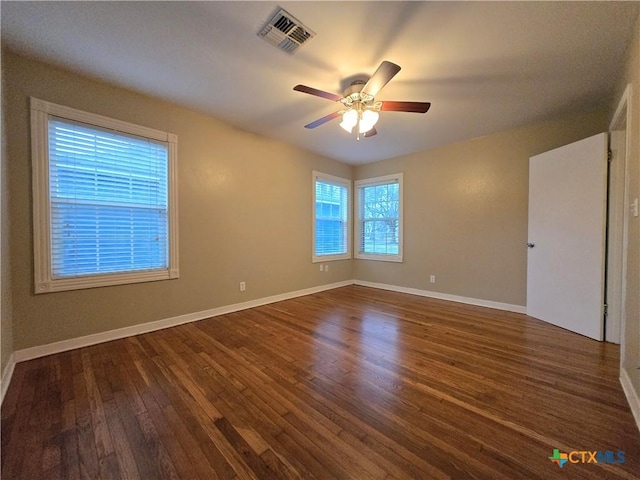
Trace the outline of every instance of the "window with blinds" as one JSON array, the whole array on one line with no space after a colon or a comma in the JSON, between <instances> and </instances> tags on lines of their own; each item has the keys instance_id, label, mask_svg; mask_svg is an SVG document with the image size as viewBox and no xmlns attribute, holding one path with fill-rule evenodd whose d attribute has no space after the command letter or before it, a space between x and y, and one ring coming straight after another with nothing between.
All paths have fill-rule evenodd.
<instances>
[{"instance_id":1,"label":"window with blinds","mask_svg":"<svg viewBox=\"0 0 640 480\"><path fill-rule=\"evenodd\" d=\"M402 173L388 176L356 181L357 196L356 197L358 217L356 232L357 245L356 250L356 258L363 258L375 260L402 261Z\"/></svg>"},{"instance_id":2,"label":"window with blinds","mask_svg":"<svg viewBox=\"0 0 640 480\"><path fill-rule=\"evenodd\" d=\"M350 198L351 182L348 180L319 173L313 171L313 194L314 216L313 241L313 261L323 261L350 258Z\"/></svg>"},{"instance_id":3,"label":"window with blinds","mask_svg":"<svg viewBox=\"0 0 640 480\"><path fill-rule=\"evenodd\" d=\"M176 139L171 135L36 100L32 106L34 153L34 220L38 219L35 229L38 251L36 290L42 292L172 278L177 276L176 238L175 229L176 216L171 195L174 191Z\"/></svg>"},{"instance_id":4,"label":"window with blinds","mask_svg":"<svg viewBox=\"0 0 640 480\"><path fill-rule=\"evenodd\" d=\"M168 268L168 148L166 143L138 138L52 117L49 121L49 186L51 217L52 278L141 270L164 269Z\"/></svg>"}]
</instances>

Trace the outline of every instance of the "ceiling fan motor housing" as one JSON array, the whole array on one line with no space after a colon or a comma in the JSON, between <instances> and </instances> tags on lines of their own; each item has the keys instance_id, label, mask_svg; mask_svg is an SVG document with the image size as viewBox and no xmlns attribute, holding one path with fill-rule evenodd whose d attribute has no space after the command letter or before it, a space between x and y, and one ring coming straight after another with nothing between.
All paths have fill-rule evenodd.
<instances>
[{"instance_id":1,"label":"ceiling fan motor housing","mask_svg":"<svg viewBox=\"0 0 640 480\"><path fill-rule=\"evenodd\" d=\"M362 92L362 90L366 82L362 80L354 80L350 86L346 88L344 92L344 97L339 101L347 107L352 107L354 103L360 103L365 104L369 103L373 101L374 97Z\"/></svg>"}]
</instances>

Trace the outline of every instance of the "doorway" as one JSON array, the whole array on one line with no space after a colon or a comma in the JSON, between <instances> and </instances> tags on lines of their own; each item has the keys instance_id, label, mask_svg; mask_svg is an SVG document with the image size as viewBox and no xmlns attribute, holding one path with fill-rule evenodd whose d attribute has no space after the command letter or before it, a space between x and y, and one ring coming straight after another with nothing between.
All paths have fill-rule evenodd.
<instances>
[{"instance_id":1,"label":"doorway","mask_svg":"<svg viewBox=\"0 0 640 480\"><path fill-rule=\"evenodd\" d=\"M626 196L628 178L627 167L628 137L627 130L629 123L628 116L631 85L628 85L619 103L610 125L609 148L611 153L609 165L609 174L607 238L607 262L605 300L607 307L607 313L605 321L605 341L620 344L622 328L625 316L626 266L627 246L628 214L630 206Z\"/></svg>"}]
</instances>

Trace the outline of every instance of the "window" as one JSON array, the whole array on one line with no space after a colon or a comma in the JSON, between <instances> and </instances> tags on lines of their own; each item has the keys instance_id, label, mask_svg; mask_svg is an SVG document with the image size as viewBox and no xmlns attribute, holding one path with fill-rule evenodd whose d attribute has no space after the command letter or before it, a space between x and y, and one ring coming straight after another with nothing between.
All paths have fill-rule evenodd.
<instances>
[{"instance_id":1,"label":"window","mask_svg":"<svg viewBox=\"0 0 640 480\"><path fill-rule=\"evenodd\" d=\"M402 210L402 187L403 175L401 173L377 178L356 181L356 211L358 215L355 232L356 242L355 258L402 262L402 239L403 233Z\"/></svg>"},{"instance_id":2,"label":"window","mask_svg":"<svg viewBox=\"0 0 640 480\"><path fill-rule=\"evenodd\" d=\"M313 171L313 205L314 209L313 238L313 261L318 262L351 258L350 245L350 233L351 227L350 223L351 181Z\"/></svg>"},{"instance_id":3,"label":"window","mask_svg":"<svg viewBox=\"0 0 640 480\"><path fill-rule=\"evenodd\" d=\"M177 246L177 138L173 135L31 98L33 168L35 291L39 293L166 279L178 277Z\"/></svg>"}]
</instances>

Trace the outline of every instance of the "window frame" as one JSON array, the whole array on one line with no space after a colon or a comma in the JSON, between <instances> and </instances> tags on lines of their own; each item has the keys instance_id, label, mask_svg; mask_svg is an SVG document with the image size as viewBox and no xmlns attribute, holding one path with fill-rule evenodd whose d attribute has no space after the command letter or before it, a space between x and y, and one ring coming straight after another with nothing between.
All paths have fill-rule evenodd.
<instances>
[{"instance_id":1,"label":"window frame","mask_svg":"<svg viewBox=\"0 0 640 480\"><path fill-rule=\"evenodd\" d=\"M403 173L396 173L377 177L358 180L354 181L355 199L355 205L354 214L357 218L355 222L354 233L354 258L358 259L380 261L394 262L399 263L403 262L403 203ZM398 199L399 197L398 216L398 254L380 254L368 253L361 251L361 244L360 240L362 235L364 218L363 220L362 203L363 188L374 186L391 184L396 182L399 186Z\"/></svg>"},{"instance_id":2,"label":"window frame","mask_svg":"<svg viewBox=\"0 0 640 480\"><path fill-rule=\"evenodd\" d=\"M177 135L56 104L31 97L31 130L34 264L34 285L36 294L59 291L63 291L179 278L178 247ZM168 156L168 268L87 275L65 278L53 278L52 273L51 234L51 207L49 185L49 140L48 136L49 120L52 116L97 127L166 143Z\"/></svg>"},{"instance_id":3,"label":"window frame","mask_svg":"<svg viewBox=\"0 0 640 480\"><path fill-rule=\"evenodd\" d=\"M317 263L341 260L352 259L352 181L344 178L327 174L317 171L312 171L312 263ZM345 240L345 253L316 255L316 223L317 219L316 204L316 181L321 181L332 184L342 186L347 188L347 219Z\"/></svg>"}]
</instances>

